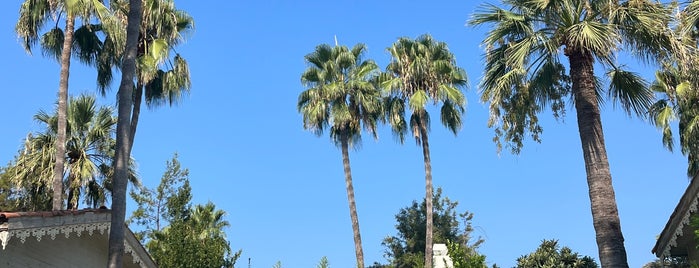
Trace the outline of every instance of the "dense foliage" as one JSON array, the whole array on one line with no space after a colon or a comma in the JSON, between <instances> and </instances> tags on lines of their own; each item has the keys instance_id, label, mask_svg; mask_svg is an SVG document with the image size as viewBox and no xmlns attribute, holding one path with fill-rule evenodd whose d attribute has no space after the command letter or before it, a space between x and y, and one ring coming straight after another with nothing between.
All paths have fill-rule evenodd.
<instances>
[{"instance_id":1,"label":"dense foliage","mask_svg":"<svg viewBox=\"0 0 699 268\"><path fill-rule=\"evenodd\" d=\"M459 250L459 252L451 252L450 255L455 262L464 263L474 262L479 265L462 267L485 267L485 257L475 251L485 241L480 238L472 239L473 228L471 222L474 214L467 212L457 213L458 202L452 201L447 197L442 197L442 191L439 187L433 195L434 211L433 215L434 229L434 243L450 244L450 250ZM388 267L405 268L422 267L424 259L425 239L426 207L424 199L420 203L413 201L411 205L400 210L396 216L396 227L398 234L386 237L382 243L386 248L385 255L389 261L389 265L374 264L374 267Z\"/></svg>"},{"instance_id":2,"label":"dense foliage","mask_svg":"<svg viewBox=\"0 0 699 268\"><path fill-rule=\"evenodd\" d=\"M134 211L129 221L142 228L137 235L145 244L148 251L160 267L168 268L209 267L233 267L241 252L232 252L224 231L230 224L224 218L225 212L216 208L212 202L203 205L199 204L192 206L191 201L191 188L189 184L189 169L182 168L176 154L172 160L167 162L167 168L158 187L153 190L142 186L138 192L131 191L131 195L138 204L138 209Z\"/></svg>"},{"instance_id":3,"label":"dense foliage","mask_svg":"<svg viewBox=\"0 0 699 268\"><path fill-rule=\"evenodd\" d=\"M550 267L571 268L597 268L599 266L594 259L588 256L581 256L567 247L560 247L557 240L543 240L540 246L533 252L517 259L517 264L516 268Z\"/></svg>"}]
</instances>

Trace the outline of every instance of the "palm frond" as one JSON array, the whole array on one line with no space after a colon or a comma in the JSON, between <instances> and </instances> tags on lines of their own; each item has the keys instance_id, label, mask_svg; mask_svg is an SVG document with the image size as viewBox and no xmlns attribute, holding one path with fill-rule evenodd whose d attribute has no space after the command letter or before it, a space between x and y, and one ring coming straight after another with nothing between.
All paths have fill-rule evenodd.
<instances>
[{"instance_id":1,"label":"palm frond","mask_svg":"<svg viewBox=\"0 0 699 268\"><path fill-rule=\"evenodd\" d=\"M609 96L615 103L619 103L624 111L631 116L632 112L639 116L645 116L648 109L652 104L654 100L654 96L647 83L641 76L636 73L627 71L620 69L614 69L608 73L610 80L610 87L608 91Z\"/></svg>"},{"instance_id":2,"label":"palm frond","mask_svg":"<svg viewBox=\"0 0 699 268\"><path fill-rule=\"evenodd\" d=\"M52 58L59 62L61 54L63 48L64 38L64 33L62 29L58 28L53 28L47 32L42 35L41 40L41 47L42 55L46 57Z\"/></svg>"},{"instance_id":3,"label":"palm frond","mask_svg":"<svg viewBox=\"0 0 699 268\"><path fill-rule=\"evenodd\" d=\"M30 54L32 53L31 49L37 42L39 38L39 30L41 30L49 19L53 8L47 0L25 0L21 5L19 13L20 13L18 21L15 27L15 31L22 40L22 44L26 52Z\"/></svg>"}]
</instances>

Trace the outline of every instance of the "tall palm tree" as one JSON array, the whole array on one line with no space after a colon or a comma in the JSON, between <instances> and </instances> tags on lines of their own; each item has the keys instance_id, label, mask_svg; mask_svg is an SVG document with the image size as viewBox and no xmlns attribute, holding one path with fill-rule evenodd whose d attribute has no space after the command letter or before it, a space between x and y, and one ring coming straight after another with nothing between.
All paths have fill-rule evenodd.
<instances>
[{"instance_id":1,"label":"tall palm tree","mask_svg":"<svg viewBox=\"0 0 699 268\"><path fill-rule=\"evenodd\" d=\"M441 104L440 117L442 124L456 135L462 124L462 115L465 109L466 99L460 88L467 86L467 79L465 71L457 66L455 57L449 50L446 43L434 40L430 35L422 35L415 39L401 38L388 48L391 55L391 60L380 80L383 87L390 90L391 94L386 100L386 114L393 131L403 144L408 127L405 116L406 102L410 111L409 124L410 130L418 145L422 145L425 170L426 227L425 268L432 268L433 226L433 190L430 151L428 135L430 127L430 116L427 108L430 103L436 105Z\"/></svg>"},{"instance_id":2,"label":"tall palm tree","mask_svg":"<svg viewBox=\"0 0 699 268\"><path fill-rule=\"evenodd\" d=\"M130 140L134 140L139 120L143 99L145 97L146 106L153 108L166 104L173 105L179 103L188 92L191 87L190 73L187 61L173 49L179 44L186 40L187 33L194 28L193 18L187 13L176 8L173 0L145 0L138 42L136 83L131 120ZM98 72L98 86L104 94L112 79L112 69L119 66L122 51L117 48L110 48L116 43L111 40L118 40L121 32L117 31L113 33L107 32L107 37L105 42L107 47L99 57ZM126 10L121 1L116 3L111 6L117 17L126 18ZM174 57L170 57L171 52L175 53ZM112 34L118 37L111 38Z\"/></svg>"},{"instance_id":3,"label":"tall palm tree","mask_svg":"<svg viewBox=\"0 0 699 268\"><path fill-rule=\"evenodd\" d=\"M297 107L299 112L303 115L303 123L304 127L319 136L329 127L330 139L341 149L344 169L347 195L354 236L355 250L358 267L364 267L364 260L358 218L356 208L349 155L349 148L360 144L362 127L366 129L376 138L376 126L381 114L381 94L372 81L378 73L378 67L374 61L362 59L367 50L365 44L357 44L351 49L345 46L332 46L323 44L316 47L313 52L305 56L305 60L309 66L301 76L302 83L308 88L299 95Z\"/></svg>"},{"instance_id":4,"label":"tall palm tree","mask_svg":"<svg viewBox=\"0 0 699 268\"><path fill-rule=\"evenodd\" d=\"M139 37L142 14L142 0L129 0L125 46L121 68L122 77L118 93L118 112L115 155L113 163L115 168L113 179L111 224L109 235L108 268L119 268L123 266L126 203L128 172L128 165L132 140L130 140L131 112L133 105L133 96L134 80L136 76L136 63Z\"/></svg>"},{"instance_id":5,"label":"tall palm tree","mask_svg":"<svg viewBox=\"0 0 699 268\"><path fill-rule=\"evenodd\" d=\"M670 12L662 3L642 0L617 1L601 0L503 0L506 9L493 5L484 5L473 16L469 23L473 25L493 24L483 42L486 48L485 59L485 73L481 83L481 99L490 105L490 127L497 126L496 133L499 149L503 138L507 142L513 153L519 153L527 131L536 142L542 130L538 123L537 114L550 105L555 116L561 116L565 110L564 98L570 97L574 103L588 182L593 222L602 267L628 267L625 249L606 150L600 115L600 104L605 95L620 106L629 114L643 114L652 102L653 96L646 82L636 74L622 69L614 63L618 52L626 48L634 55L647 62L655 62L660 57L671 55L677 47L683 47L671 35L668 26ZM609 87L605 90L600 79L594 71L595 66L604 67L609 80ZM568 59L569 75L561 61L563 57Z\"/></svg>"},{"instance_id":6,"label":"tall palm tree","mask_svg":"<svg viewBox=\"0 0 699 268\"><path fill-rule=\"evenodd\" d=\"M23 45L26 51L31 54L31 47L36 44L39 39L39 32L51 18L58 18L65 13L65 30L61 30L58 26L59 20L57 19L54 28L41 36L41 45L44 50L45 54L56 57L60 63L60 69L58 99L58 120L57 139L54 159L56 159L53 171L53 210L60 210L62 206L62 183L64 164L66 129L67 124L66 120L68 100L68 86L71 55L74 51L84 61L89 61L94 58L98 49L94 42L74 42L76 17L81 17L85 25L89 25L89 21L95 17L100 17L108 15L102 11L106 9L99 0L60 1L56 0L25 0L22 4L20 10L20 16L15 28L16 32L24 40ZM88 28L80 33L85 36L81 40L97 40L96 34Z\"/></svg>"}]
</instances>

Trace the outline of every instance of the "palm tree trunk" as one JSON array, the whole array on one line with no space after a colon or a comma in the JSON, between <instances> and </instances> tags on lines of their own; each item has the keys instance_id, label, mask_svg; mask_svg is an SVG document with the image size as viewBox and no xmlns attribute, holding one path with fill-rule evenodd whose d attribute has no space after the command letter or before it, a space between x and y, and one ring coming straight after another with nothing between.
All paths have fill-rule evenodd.
<instances>
[{"instance_id":1,"label":"palm tree trunk","mask_svg":"<svg viewBox=\"0 0 699 268\"><path fill-rule=\"evenodd\" d=\"M74 27L75 19L74 15L68 14L66 21L65 34L61 56L61 65L59 82L58 107L57 118L58 116L55 157L55 163L53 173L53 190L52 211L61 210L63 201L63 174L65 163L66 140L67 126L67 113L68 89L70 62L74 32Z\"/></svg>"},{"instance_id":2,"label":"palm tree trunk","mask_svg":"<svg viewBox=\"0 0 699 268\"><path fill-rule=\"evenodd\" d=\"M117 132L114 165L115 171L113 181L111 222L109 236L109 247L108 268L121 268L123 265L124 243L125 221L127 183L129 174L128 169L128 165L130 157L129 152L132 141L129 140L130 134L130 119L133 102L133 84L136 68L136 61L139 32L142 14L142 0L129 0L129 6L126 47L124 52L125 54L122 64L122 77L118 94L118 113Z\"/></svg>"},{"instance_id":3,"label":"palm tree trunk","mask_svg":"<svg viewBox=\"0 0 699 268\"><path fill-rule=\"evenodd\" d=\"M590 51L566 51L570 61L570 71L580 137L586 170L594 229L595 229L601 267L628 267L627 258L624 243L611 175L604 139L593 68L594 59Z\"/></svg>"},{"instance_id":4,"label":"palm tree trunk","mask_svg":"<svg viewBox=\"0 0 699 268\"><path fill-rule=\"evenodd\" d=\"M80 188L78 187L73 186L74 182L70 182L69 185L70 185L69 189L67 205L67 210L76 210L78 209L78 205L80 192Z\"/></svg>"},{"instance_id":5,"label":"palm tree trunk","mask_svg":"<svg viewBox=\"0 0 699 268\"><path fill-rule=\"evenodd\" d=\"M143 91L143 83L139 80L136 86L133 99L133 108L131 116L131 124L130 128L129 139L131 142L129 148L129 155L131 155L132 150L134 142L135 135L137 128L140 115Z\"/></svg>"},{"instance_id":6,"label":"palm tree trunk","mask_svg":"<svg viewBox=\"0 0 699 268\"><path fill-rule=\"evenodd\" d=\"M348 149L349 146L347 137L343 137L341 142L341 146L345 178L346 187L350 213L351 218L354 237L355 249L356 256L357 260L357 267L364 268L364 261L362 245L358 219L355 201L354 193Z\"/></svg>"},{"instance_id":7,"label":"palm tree trunk","mask_svg":"<svg viewBox=\"0 0 699 268\"><path fill-rule=\"evenodd\" d=\"M77 182L77 178L75 174L69 174L68 181L68 194L66 208L68 210L75 210L77 209L78 197L80 193L79 192L79 182ZM70 164L74 163L74 159L70 159Z\"/></svg>"},{"instance_id":8,"label":"palm tree trunk","mask_svg":"<svg viewBox=\"0 0 699 268\"><path fill-rule=\"evenodd\" d=\"M426 228L425 251L425 268L432 268L433 258L433 192L431 162L427 128L423 119L425 115L421 115L417 122L420 132L423 152L425 171L425 193L426 215Z\"/></svg>"}]
</instances>

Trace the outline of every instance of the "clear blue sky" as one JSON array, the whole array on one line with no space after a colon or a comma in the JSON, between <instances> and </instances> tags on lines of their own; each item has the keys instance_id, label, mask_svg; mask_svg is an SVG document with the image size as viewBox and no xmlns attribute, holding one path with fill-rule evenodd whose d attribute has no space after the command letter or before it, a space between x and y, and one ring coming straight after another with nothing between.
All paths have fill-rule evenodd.
<instances>
[{"instance_id":1,"label":"clear blue sky","mask_svg":"<svg viewBox=\"0 0 699 268\"><path fill-rule=\"evenodd\" d=\"M518 257L534 250L542 239L556 239L580 253L598 258L574 110L569 109L567 120L560 123L543 114L543 144L528 142L520 155L496 154L492 129L487 128L487 106L479 101L477 85L483 70L479 44L485 29L466 28L465 23L480 1L316 1L179 1L177 6L193 15L197 26L189 41L176 49L190 62L193 86L190 96L180 105L142 112L133 152L143 182L151 187L158 183L166 162L178 151L182 164L190 169L195 203L211 201L226 212L231 226L227 231L232 248L244 250L238 266L246 267L250 257L253 267L266 268L281 260L284 267L314 267L322 256L327 256L332 267L353 267L354 250L340 153L326 136L319 138L304 130L295 107L298 94L303 90L299 77L305 68L303 57L321 43L332 43L335 34L340 43L351 46L360 41L368 45L369 55L383 67L389 61L385 48L401 36L415 37L427 32L448 45L470 77L469 103L463 128L456 137L439 125L432 125L431 142L434 184L443 188L446 196L460 202L460 210L473 211L476 233L487 240L480 250L490 263L510 268ZM603 109L604 130L630 266L639 267L655 258L649 252L688 183L685 158L662 148L659 130L638 119L632 119L609 103ZM424 196L424 173L421 150L410 141L401 147L386 128L380 129L378 142L366 136L361 150L350 152L366 262L384 261L381 239L395 233L394 216L399 209ZM0 69L3 92L0 102L0 163L11 161L28 132L40 130L31 117L40 109L52 111L58 86L59 64L36 53L32 56L26 55L13 31L21 1L4 1L0 9L0 48L3 60ZM70 93L95 92L95 71L74 62L70 79ZM115 89L101 100L102 104L115 105ZM648 75L652 68L637 69Z\"/></svg>"}]
</instances>

